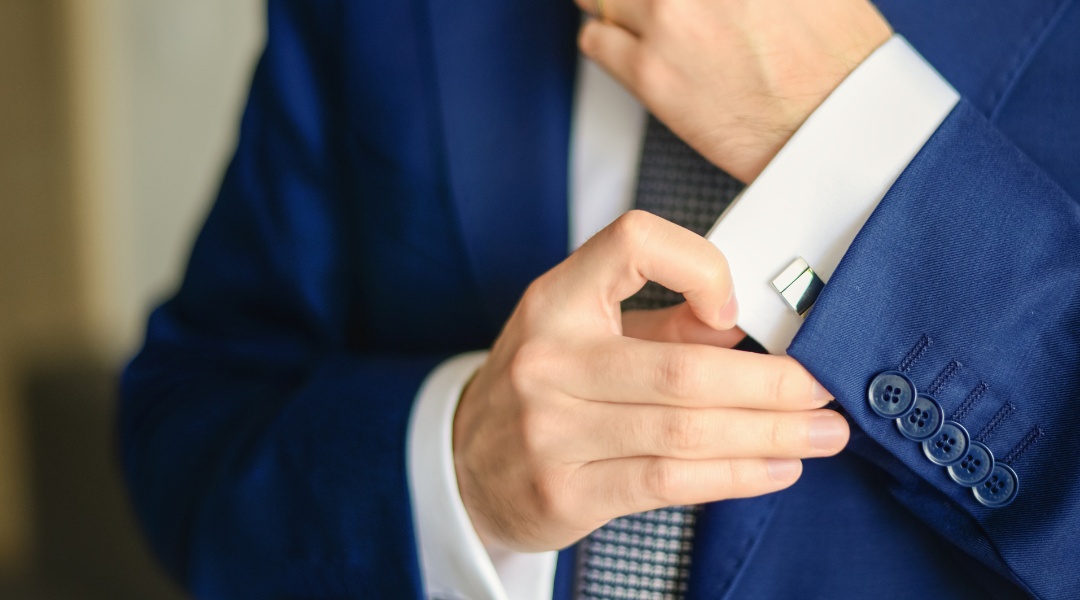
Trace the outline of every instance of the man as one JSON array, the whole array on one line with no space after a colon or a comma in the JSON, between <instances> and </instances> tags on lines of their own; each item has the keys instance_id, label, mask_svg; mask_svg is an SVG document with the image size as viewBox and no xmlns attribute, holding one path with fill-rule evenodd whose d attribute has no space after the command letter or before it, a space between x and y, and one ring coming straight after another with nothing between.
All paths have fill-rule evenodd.
<instances>
[{"instance_id":1,"label":"man","mask_svg":"<svg viewBox=\"0 0 1080 600\"><path fill-rule=\"evenodd\" d=\"M237 152L178 295L152 316L146 346L124 377L125 464L138 509L161 559L200 597L420 597L425 593L523 597L545 586L560 598L685 593L687 597L1071 597L1079 590L1076 493L1077 417L1069 405L1079 359L1075 336L1080 130L1080 9L1068 2L879 6L853 1L667 2L612 0L581 7L604 17L581 30L580 46L651 111L634 203L647 209L657 165L676 152L660 123L749 188L706 240L658 217L635 211L606 227L567 259L567 196L568 147L589 148L588 97L574 100L577 11L559 3L270 3L270 41L255 78ZM803 255L829 282L803 323L767 285L794 258ZM648 279L685 295L687 303L661 310L620 314L618 305ZM770 350L796 359L728 350L738 341L735 319ZM621 515L700 503L700 510L661 511L655 520L621 521ZM633 558L634 544L646 538L675 543ZM570 211L579 225L591 199L572 194ZM942 80L891 32L889 23L941 72ZM543 553L567 545L553 580ZM822 408L833 393L850 422ZM489 356L455 356L490 346Z\"/></svg>"}]
</instances>

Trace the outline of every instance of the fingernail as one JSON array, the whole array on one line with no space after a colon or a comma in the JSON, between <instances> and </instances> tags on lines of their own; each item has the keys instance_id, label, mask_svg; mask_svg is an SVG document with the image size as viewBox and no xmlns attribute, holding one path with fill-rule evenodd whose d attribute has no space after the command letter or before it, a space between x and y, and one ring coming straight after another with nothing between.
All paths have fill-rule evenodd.
<instances>
[{"instance_id":1,"label":"fingernail","mask_svg":"<svg viewBox=\"0 0 1080 600\"><path fill-rule=\"evenodd\" d=\"M721 308L718 316L722 327L725 329L729 329L737 324L739 313L738 301L733 291L726 304Z\"/></svg>"},{"instance_id":2,"label":"fingernail","mask_svg":"<svg viewBox=\"0 0 1080 600\"><path fill-rule=\"evenodd\" d=\"M830 401L835 398L820 384L814 379L812 387L812 399L818 402L825 402Z\"/></svg>"},{"instance_id":3,"label":"fingernail","mask_svg":"<svg viewBox=\"0 0 1080 600\"><path fill-rule=\"evenodd\" d=\"M809 437L811 446L816 449L829 450L838 448L844 444L848 434L846 422L839 416L820 416L812 419L810 424Z\"/></svg>"},{"instance_id":4,"label":"fingernail","mask_svg":"<svg viewBox=\"0 0 1080 600\"><path fill-rule=\"evenodd\" d=\"M770 477L775 480L787 482L797 478L801 470L801 461L798 459L783 459L769 458L767 461L767 467Z\"/></svg>"}]
</instances>

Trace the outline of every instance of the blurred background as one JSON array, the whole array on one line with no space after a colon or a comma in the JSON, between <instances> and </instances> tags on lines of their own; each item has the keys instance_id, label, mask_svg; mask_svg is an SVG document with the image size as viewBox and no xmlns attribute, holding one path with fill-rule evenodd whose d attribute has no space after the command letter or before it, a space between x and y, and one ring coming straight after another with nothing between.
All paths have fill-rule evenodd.
<instances>
[{"instance_id":1,"label":"blurred background","mask_svg":"<svg viewBox=\"0 0 1080 600\"><path fill-rule=\"evenodd\" d=\"M0 599L185 598L155 564L131 516L119 473L115 434L116 388L118 373L138 346L148 310L172 291L178 283L193 237L206 213L232 149L250 75L264 38L264 0L0 0Z\"/></svg>"}]
</instances>

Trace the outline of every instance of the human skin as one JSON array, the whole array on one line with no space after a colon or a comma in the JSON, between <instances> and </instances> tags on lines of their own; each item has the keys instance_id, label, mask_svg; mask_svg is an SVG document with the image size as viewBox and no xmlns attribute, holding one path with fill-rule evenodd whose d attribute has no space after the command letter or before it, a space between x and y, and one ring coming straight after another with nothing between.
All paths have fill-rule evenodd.
<instances>
[{"instance_id":1,"label":"human skin","mask_svg":"<svg viewBox=\"0 0 1080 600\"><path fill-rule=\"evenodd\" d=\"M570 257L531 284L460 401L453 424L454 463L461 497L477 532L486 546L523 551L563 548L614 517L665 506L764 494L791 486L802 472L800 458L832 455L844 448L849 434L846 422L836 412L820 409L832 398L794 359L730 350L744 335L734 326L738 312L726 263L720 252L701 236L648 213L633 210L596 235ZM687 303L659 311L621 312L620 301L635 293L649 279L686 295Z\"/></svg>"},{"instance_id":2,"label":"human skin","mask_svg":"<svg viewBox=\"0 0 1080 600\"><path fill-rule=\"evenodd\" d=\"M845 446L850 432L842 416L822 408L832 397L793 359L731 350L744 334L736 328L737 303L724 256L702 237L647 213L633 210L593 237L569 258L531 284L494 345L491 354L464 391L452 424L454 461L462 501L484 545L526 552L563 548L615 517L660 507L760 495L787 488L801 476L801 458L830 456ZM578 38L582 52L606 69L676 133L707 158L744 182L752 182L806 118L850 72L891 35L891 29L872 5L861 0L604 0L604 19L587 22ZM621 312L619 305L649 279L686 295L687 303L664 310ZM596 12L595 0L577 0L584 11Z\"/></svg>"},{"instance_id":3,"label":"human skin","mask_svg":"<svg viewBox=\"0 0 1080 600\"><path fill-rule=\"evenodd\" d=\"M745 183L752 182L811 113L864 60L893 34L890 26L872 4L864 0L603 0L604 19L589 20L579 34L579 49L621 83L677 135L719 167ZM583 10L596 14L598 0L575 0Z\"/></svg>"}]
</instances>

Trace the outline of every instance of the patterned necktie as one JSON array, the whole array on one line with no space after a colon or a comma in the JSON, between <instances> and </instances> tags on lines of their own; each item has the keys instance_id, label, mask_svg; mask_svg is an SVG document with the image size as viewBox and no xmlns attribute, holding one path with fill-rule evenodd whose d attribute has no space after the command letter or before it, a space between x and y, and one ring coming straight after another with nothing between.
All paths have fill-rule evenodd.
<instances>
[{"instance_id":1,"label":"patterned necktie","mask_svg":"<svg viewBox=\"0 0 1080 600\"><path fill-rule=\"evenodd\" d=\"M610 599L643 600L680 600L684 597L689 573L697 506L675 506L614 519L582 540L578 549L577 600ZM635 205L703 236L744 185L709 162L650 114L648 120L639 173ZM683 301L682 295L652 282L622 304L624 310L662 308Z\"/></svg>"}]
</instances>

